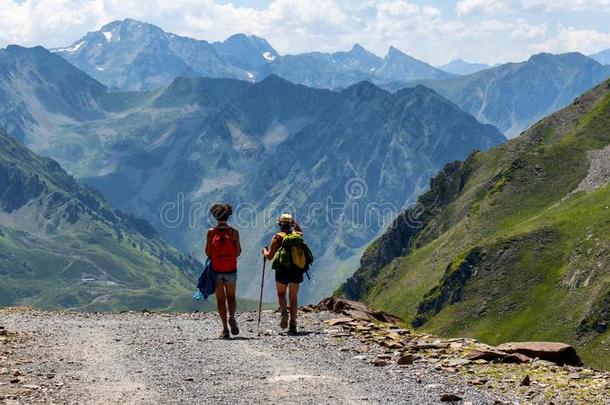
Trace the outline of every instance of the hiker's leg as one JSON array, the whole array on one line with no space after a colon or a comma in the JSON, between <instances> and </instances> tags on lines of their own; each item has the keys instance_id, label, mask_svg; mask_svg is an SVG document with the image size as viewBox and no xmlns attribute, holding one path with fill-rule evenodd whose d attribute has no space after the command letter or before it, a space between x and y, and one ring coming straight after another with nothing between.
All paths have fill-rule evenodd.
<instances>
[{"instance_id":1,"label":"hiker's leg","mask_svg":"<svg viewBox=\"0 0 610 405\"><path fill-rule=\"evenodd\" d=\"M225 284L226 294L228 306L229 314L230 317L233 318L235 317L236 309L236 289L237 283L227 283L229 284Z\"/></svg>"},{"instance_id":2,"label":"hiker's leg","mask_svg":"<svg viewBox=\"0 0 610 405\"><path fill-rule=\"evenodd\" d=\"M297 317L298 307L298 301L297 301L299 286L301 285L298 283L290 283L289 286L290 313L290 317L291 321L296 321Z\"/></svg>"},{"instance_id":3,"label":"hiker's leg","mask_svg":"<svg viewBox=\"0 0 610 405\"><path fill-rule=\"evenodd\" d=\"M223 330L228 330L226 301L225 284L222 282L216 282L216 288L215 293L216 297L218 310L221 320L223 326Z\"/></svg>"},{"instance_id":4,"label":"hiker's leg","mask_svg":"<svg viewBox=\"0 0 610 405\"><path fill-rule=\"evenodd\" d=\"M281 311L283 312L287 311L287 302L286 297L287 285L282 283L276 282L276 285L278 297L278 301L280 308Z\"/></svg>"}]
</instances>

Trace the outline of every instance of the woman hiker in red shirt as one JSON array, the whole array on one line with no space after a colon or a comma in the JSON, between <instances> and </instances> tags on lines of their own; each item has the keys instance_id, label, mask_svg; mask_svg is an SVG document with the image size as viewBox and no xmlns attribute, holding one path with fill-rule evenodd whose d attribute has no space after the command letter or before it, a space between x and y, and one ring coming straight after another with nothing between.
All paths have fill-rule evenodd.
<instances>
[{"instance_id":1,"label":"woman hiker in red shirt","mask_svg":"<svg viewBox=\"0 0 610 405\"><path fill-rule=\"evenodd\" d=\"M237 257L242 253L240 242L239 232L227 223L228 219L232 213L232 207L228 204L215 204L210 209L211 213L218 222L216 226L208 230L205 251L206 255L210 258L216 285L215 293L217 301L217 305L223 328L221 337L226 339L230 337L229 326L231 334L239 335L239 328L235 318L236 308ZM229 318L227 323L227 305L229 313Z\"/></svg>"}]
</instances>

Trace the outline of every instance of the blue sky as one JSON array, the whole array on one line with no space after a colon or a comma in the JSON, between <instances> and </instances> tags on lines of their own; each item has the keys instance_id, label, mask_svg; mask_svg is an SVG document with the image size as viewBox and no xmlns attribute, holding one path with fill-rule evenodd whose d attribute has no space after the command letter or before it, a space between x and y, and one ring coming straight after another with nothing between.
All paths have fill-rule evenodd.
<instances>
[{"instance_id":1,"label":"blue sky","mask_svg":"<svg viewBox=\"0 0 610 405\"><path fill-rule=\"evenodd\" d=\"M456 1L396 0L145 0L0 0L0 46L15 43L27 46L38 45L57 47L71 44L87 32L96 30L109 21L130 17L155 24L168 31L210 41L223 39L236 31L265 37L281 53L296 53L316 50L329 51L349 49L356 41L381 56L392 45L416 57L437 65L459 58L479 62L494 63L525 60L532 54L545 51L554 53L578 51L588 54L610 48L610 0L460 0Z\"/></svg>"}]
</instances>

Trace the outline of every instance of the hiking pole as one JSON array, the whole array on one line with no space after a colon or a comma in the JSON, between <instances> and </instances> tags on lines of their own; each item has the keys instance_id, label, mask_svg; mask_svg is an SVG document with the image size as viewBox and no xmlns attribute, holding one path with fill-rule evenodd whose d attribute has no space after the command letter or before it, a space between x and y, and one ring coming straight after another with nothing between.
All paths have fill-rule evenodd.
<instances>
[{"instance_id":1,"label":"hiking pole","mask_svg":"<svg viewBox=\"0 0 610 405\"><path fill-rule=\"evenodd\" d=\"M258 327L260 330L260 327L262 312L263 290L264 288L265 273L266 261L267 260L265 256L263 258L262 276L261 287L259 303L258 320ZM259 333L260 335L260 331L259 329Z\"/></svg>"}]
</instances>

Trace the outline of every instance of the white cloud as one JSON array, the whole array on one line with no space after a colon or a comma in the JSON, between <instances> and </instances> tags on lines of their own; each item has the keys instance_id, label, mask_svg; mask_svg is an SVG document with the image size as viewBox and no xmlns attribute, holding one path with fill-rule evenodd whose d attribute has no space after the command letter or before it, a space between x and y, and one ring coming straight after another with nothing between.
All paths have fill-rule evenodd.
<instances>
[{"instance_id":1,"label":"white cloud","mask_svg":"<svg viewBox=\"0 0 610 405\"><path fill-rule=\"evenodd\" d=\"M422 8L422 13L424 16L433 17L437 17L441 15L442 14L441 10L435 7L431 6L425 6L423 7Z\"/></svg>"},{"instance_id":2,"label":"white cloud","mask_svg":"<svg viewBox=\"0 0 610 405\"><path fill-rule=\"evenodd\" d=\"M523 19L518 19L511 32L510 37L511 39L524 40L531 40L545 35L547 31L548 27L546 23L541 24L537 25L529 23Z\"/></svg>"},{"instance_id":3,"label":"white cloud","mask_svg":"<svg viewBox=\"0 0 610 405\"><path fill-rule=\"evenodd\" d=\"M512 0L461 0L457 2L455 9L458 16L462 17L477 13L497 15L504 13L513 13L526 10L549 12L584 11L610 11L610 0Z\"/></svg>"},{"instance_id":4,"label":"white cloud","mask_svg":"<svg viewBox=\"0 0 610 405\"><path fill-rule=\"evenodd\" d=\"M529 47L530 51L535 52L549 52L553 53L576 52L580 52L586 54L594 53L604 48L610 48L610 33L603 33L593 30L583 29L579 29L572 27L565 27L560 24L557 27L557 34L542 42L534 44Z\"/></svg>"},{"instance_id":5,"label":"white cloud","mask_svg":"<svg viewBox=\"0 0 610 405\"><path fill-rule=\"evenodd\" d=\"M407 16L415 14L419 12L419 7L416 5L405 1L399 0L393 1L380 3L377 7L379 11L395 17Z\"/></svg>"},{"instance_id":6,"label":"white cloud","mask_svg":"<svg viewBox=\"0 0 610 405\"><path fill-rule=\"evenodd\" d=\"M508 10L508 5L504 1L496 0L462 0L457 3L456 7L456 11L459 16L464 16L479 12L490 14L499 13L503 12Z\"/></svg>"},{"instance_id":7,"label":"white cloud","mask_svg":"<svg viewBox=\"0 0 610 405\"><path fill-rule=\"evenodd\" d=\"M454 6L428 0L273 0L260 3L260 7L238 6L231 2L215 0L147 0L145 7L140 0L0 0L0 47L13 42L28 46L41 44L47 47L64 47L73 43L89 31L96 30L110 21L129 17L152 23L170 32L210 41L221 40L236 32L259 35L266 38L281 53L297 53L315 50L332 51L349 48L356 42L383 56L391 44L416 57L434 64L441 64L454 57L491 63L526 57L531 50L564 51L572 47L570 38L577 35L573 31L583 31L583 27L568 22L571 13L560 14L561 20L570 29L557 26L557 20L547 20L544 16L557 13L544 13L556 4L581 10L594 4L600 7L609 4L610 0L554 0L460 0ZM594 48L599 50L608 31L607 27L586 27L584 45L596 40L603 41ZM599 18L605 11L591 11L591 15Z\"/></svg>"},{"instance_id":8,"label":"white cloud","mask_svg":"<svg viewBox=\"0 0 610 405\"><path fill-rule=\"evenodd\" d=\"M520 5L523 9L541 9L547 11L566 11L589 10L610 10L610 0L521 0Z\"/></svg>"}]
</instances>

